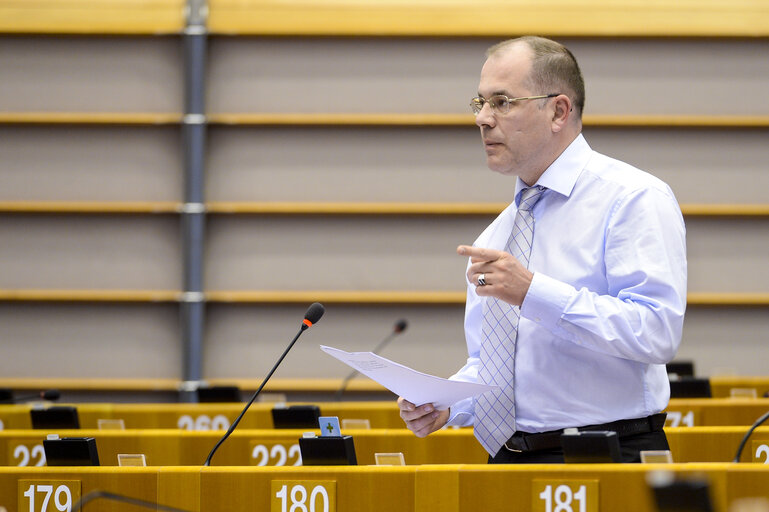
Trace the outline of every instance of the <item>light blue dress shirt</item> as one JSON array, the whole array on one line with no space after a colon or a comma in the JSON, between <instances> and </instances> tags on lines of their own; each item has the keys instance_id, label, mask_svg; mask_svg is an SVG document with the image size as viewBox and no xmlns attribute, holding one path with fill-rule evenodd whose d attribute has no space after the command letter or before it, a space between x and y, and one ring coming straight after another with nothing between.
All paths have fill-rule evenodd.
<instances>
[{"instance_id":1,"label":"light blue dress shirt","mask_svg":"<svg viewBox=\"0 0 769 512\"><path fill-rule=\"evenodd\" d=\"M515 396L517 429L526 432L538 432L648 416L664 409L669 401L669 384L664 364L674 357L680 343L686 300L687 271L684 221L677 201L666 183L627 164L593 151L580 134L536 182L548 189L534 207L535 227L529 268L535 275L522 305L515 359ZM475 294L475 283L468 283L465 330L469 357L465 366L451 379L472 382L477 381L484 297ZM475 241L474 246L503 250L514 223L521 190L527 186L518 178L514 203L504 210ZM473 423L473 399L467 399L452 405L449 425L469 426Z\"/></svg>"}]
</instances>

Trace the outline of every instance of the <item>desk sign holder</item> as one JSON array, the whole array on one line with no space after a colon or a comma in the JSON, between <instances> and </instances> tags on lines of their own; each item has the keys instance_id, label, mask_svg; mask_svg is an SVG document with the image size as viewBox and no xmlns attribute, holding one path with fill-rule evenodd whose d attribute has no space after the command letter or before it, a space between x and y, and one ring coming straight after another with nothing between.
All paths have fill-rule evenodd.
<instances>
[{"instance_id":1,"label":"desk sign holder","mask_svg":"<svg viewBox=\"0 0 769 512\"><path fill-rule=\"evenodd\" d=\"M317 428L320 416L320 408L316 405L294 405L287 407L283 404L279 405L276 404L271 411L273 420L274 428L279 429Z\"/></svg>"},{"instance_id":2,"label":"desk sign holder","mask_svg":"<svg viewBox=\"0 0 769 512\"><path fill-rule=\"evenodd\" d=\"M320 438L311 432L306 433L299 440L299 444L303 465L307 466L318 465L358 465L352 436L347 435L341 436L338 417L319 417L319 425L321 433Z\"/></svg>"},{"instance_id":3,"label":"desk sign holder","mask_svg":"<svg viewBox=\"0 0 769 512\"><path fill-rule=\"evenodd\" d=\"M377 466L401 466L405 465L405 460L404 456L402 452L398 452L396 453L375 453L375 461Z\"/></svg>"},{"instance_id":4,"label":"desk sign holder","mask_svg":"<svg viewBox=\"0 0 769 512\"><path fill-rule=\"evenodd\" d=\"M349 429L371 429L370 420L368 419L341 419L342 428Z\"/></svg>"},{"instance_id":5,"label":"desk sign holder","mask_svg":"<svg viewBox=\"0 0 769 512\"><path fill-rule=\"evenodd\" d=\"M80 429L79 419L76 407L72 406L53 406L46 408L34 408L30 409L30 416L33 429L47 429L51 430L62 429Z\"/></svg>"},{"instance_id":6,"label":"desk sign holder","mask_svg":"<svg viewBox=\"0 0 769 512\"><path fill-rule=\"evenodd\" d=\"M136 467L146 467L146 459L145 454L117 454L118 466L123 467L129 466Z\"/></svg>"},{"instance_id":7,"label":"desk sign holder","mask_svg":"<svg viewBox=\"0 0 769 512\"><path fill-rule=\"evenodd\" d=\"M640 455L641 463L671 463L673 462L671 450L641 450Z\"/></svg>"},{"instance_id":8,"label":"desk sign holder","mask_svg":"<svg viewBox=\"0 0 769 512\"><path fill-rule=\"evenodd\" d=\"M619 439L615 431L580 431L576 429L566 429L560 437L566 463L604 463L621 462Z\"/></svg>"},{"instance_id":9,"label":"desk sign holder","mask_svg":"<svg viewBox=\"0 0 769 512\"><path fill-rule=\"evenodd\" d=\"M99 458L95 438L91 437L69 438L61 438L56 434L51 434L43 441L43 445L47 464L49 466L99 466Z\"/></svg>"},{"instance_id":10,"label":"desk sign holder","mask_svg":"<svg viewBox=\"0 0 769 512\"><path fill-rule=\"evenodd\" d=\"M97 421L97 428L100 430L125 430L125 423L123 419L106 419L98 418Z\"/></svg>"},{"instance_id":11,"label":"desk sign holder","mask_svg":"<svg viewBox=\"0 0 769 512\"><path fill-rule=\"evenodd\" d=\"M679 511L696 512L714 512L714 508L710 493L710 487L707 480L689 476L679 478L671 471L651 471L646 476L647 482L653 493L653 498L659 512L675 512Z\"/></svg>"}]
</instances>

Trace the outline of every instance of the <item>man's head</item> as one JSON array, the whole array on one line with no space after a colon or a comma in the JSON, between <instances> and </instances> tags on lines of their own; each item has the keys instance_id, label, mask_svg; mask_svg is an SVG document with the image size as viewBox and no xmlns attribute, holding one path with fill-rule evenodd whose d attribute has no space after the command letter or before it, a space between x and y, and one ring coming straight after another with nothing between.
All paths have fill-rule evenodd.
<instances>
[{"instance_id":1,"label":"man's head","mask_svg":"<svg viewBox=\"0 0 769 512\"><path fill-rule=\"evenodd\" d=\"M584 84L580 70L572 54L560 44L544 38L529 36L500 43L487 50L487 59L482 69L478 92L476 124L480 127L489 168L503 174L518 175L531 186L546 169L575 138L581 130L581 115L584 104Z\"/></svg>"}]
</instances>

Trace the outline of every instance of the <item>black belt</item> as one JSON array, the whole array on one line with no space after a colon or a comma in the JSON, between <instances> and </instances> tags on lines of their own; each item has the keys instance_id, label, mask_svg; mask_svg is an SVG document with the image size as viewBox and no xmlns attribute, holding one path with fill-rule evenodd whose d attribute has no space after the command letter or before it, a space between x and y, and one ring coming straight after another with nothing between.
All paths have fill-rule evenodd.
<instances>
[{"instance_id":1,"label":"black belt","mask_svg":"<svg viewBox=\"0 0 769 512\"><path fill-rule=\"evenodd\" d=\"M627 420L623 420L597 425L578 427L578 431L615 431L620 438L628 436L663 430L667 413L659 413L647 417ZM553 449L561 447L560 437L564 429L538 433L516 432L503 446L508 450L514 452L528 452Z\"/></svg>"}]
</instances>

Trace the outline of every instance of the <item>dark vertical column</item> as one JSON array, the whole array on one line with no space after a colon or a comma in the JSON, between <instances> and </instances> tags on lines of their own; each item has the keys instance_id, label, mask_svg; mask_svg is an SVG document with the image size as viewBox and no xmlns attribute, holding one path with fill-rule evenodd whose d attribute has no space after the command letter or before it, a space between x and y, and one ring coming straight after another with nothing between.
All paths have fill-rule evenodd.
<instances>
[{"instance_id":1,"label":"dark vertical column","mask_svg":"<svg viewBox=\"0 0 769 512\"><path fill-rule=\"evenodd\" d=\"M183 284L184 288L181 305L181 315L184 356L183 379L189 384L202 379L202 358L205 311L205 297L203 291L203 262L205 225L204 180L206 146L205 79L207 35L206 23L207 9L206 0L187 0L187 22L183 37L184 53L184 103L183 132L184 200L181 215L184 267ZM193 385L185 387L181 394L182 401L194 401Z\"/></svg>"}]
</instances>

